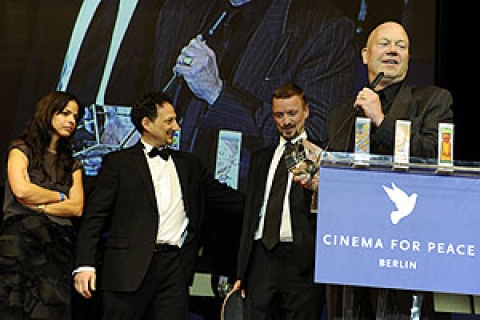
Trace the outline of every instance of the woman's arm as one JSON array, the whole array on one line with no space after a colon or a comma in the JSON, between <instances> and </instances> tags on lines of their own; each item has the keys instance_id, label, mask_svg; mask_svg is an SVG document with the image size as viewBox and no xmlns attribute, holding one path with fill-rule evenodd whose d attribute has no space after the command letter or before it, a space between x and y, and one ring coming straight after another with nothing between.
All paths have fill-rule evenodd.
<instances>
[{"instance_id":1,"label":"woman's arm","mask_svg":"<svg viewBox=\"0 0 480 320\"><path fill-rule=\"evenodd\" d=\"M23 152L16 148L9 151L7 167L8 180L13 193L17 200L24 205L35 205L61 201L61 196L59 192L38 186L38 185L31 183L28 172L28 158Z\"/></svg>"},{"instance_id":2,"label":"woman's arm","mask_svg":"<svg viewBox=\"0 0 480 320\"><path fill-rule=\"evenodd\" d=\"M50 203L46 203L43 208L44 213L51 215L65 217L79 217L83 214L84 198L84 194L82 178L82 171L79 167L72 175L73 179L73 183L64 201Z\"/></svg>"},{"instance_id":3,"label":"woman's arm","mask_svg":"<svg viewBox=\"0 0 480 320\"><path fill-rule=\"evenodd\" d=\"M31 182L28 173L28 159L26 155L18 149L12 149L8 154L7 170L8 180L13 193L16 198L20 203L33 210L59 216L81 216L83 209L84 198L82 176L82 171L79 169L73 173L73 183L68 195L62 195L58 190L51 190L37 185Z\"/></svg>"}]
</instances>

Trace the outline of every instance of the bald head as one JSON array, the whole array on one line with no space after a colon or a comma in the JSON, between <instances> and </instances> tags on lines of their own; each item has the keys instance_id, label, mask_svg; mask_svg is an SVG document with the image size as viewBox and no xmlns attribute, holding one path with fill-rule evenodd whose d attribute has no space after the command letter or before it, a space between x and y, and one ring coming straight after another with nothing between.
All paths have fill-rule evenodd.
<instances>
[{"instance_id":1,"label":"bald head","mask_svg":"<svg viewBox=\"0 0 480 320\"><path fill-rule=\"evenodd\" d=\"M366 46L362 50L362 56L363 62L367 65L369 80L372 81L379 72L384 72L385 76L381 84L381 88L405 79L407 73L409 60L409 49L410 45L409 38L406 31L402 25L396 22L388 21L379 25L372 31L368 37Z\"/></svg>"},{"instance_id":2,"label":"bald head","mask_svg":"<svg viewBox=\"0 0 480 320\"><path fill-rule=\"evenodd\" d=\"M396 22L392 21L388 21L383 23L379 25L374 29L372 31L368 37L367 42L367 46L369 46L370 45L372 40L378 38L380 34L381 35L386 33L393 34L397 34L399 38L403 38L409 45L409 39L408 35L406 31L402 25Z\"/></svg>"}]
</instances>

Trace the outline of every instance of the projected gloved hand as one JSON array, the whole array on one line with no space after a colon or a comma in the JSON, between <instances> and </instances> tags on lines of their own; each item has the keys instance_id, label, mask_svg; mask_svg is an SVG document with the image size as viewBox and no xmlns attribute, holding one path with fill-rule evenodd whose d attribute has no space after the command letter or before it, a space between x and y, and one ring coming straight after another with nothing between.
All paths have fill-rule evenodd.
<instances>
[{"instance_id":1,"label":"projected gloved hand","mask_svg":"<svg viewBox=\"0 0 480 320\"><path fill-rule=\"evenodd\" d=\"M220 77L215 52L207 46L201 35L196 36L198 37L192 39L187 46L182 49L175 66L173 71L183 77L193 94L199 98L205 100L210 106L214 103L220 94L223 83Z\"/></svg>"}]
</instances>

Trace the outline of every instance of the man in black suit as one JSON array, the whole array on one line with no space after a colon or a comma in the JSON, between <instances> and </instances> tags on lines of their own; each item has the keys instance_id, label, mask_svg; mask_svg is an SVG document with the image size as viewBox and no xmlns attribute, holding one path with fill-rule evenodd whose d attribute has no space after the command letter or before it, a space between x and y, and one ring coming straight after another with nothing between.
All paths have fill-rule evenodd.
<instances>
[{"instance_id":1,"label":"man in black suit","mask_svg":"<svg viewBox=\"0 0 480 320\"><path fill-rule=\"evenodd\" d=\"M97 287L95 273L97 246L105 229L107 236L104 252L101 282L98 288L102 290L103 319L145 319L147 313L154 319L188 319L188 287L193 278L195 261L200 245L205 209L206 205L226 213L241 214L243 206L243 195L214 179L201 164L197 157L188 153L169 149L168 145L172 144L175 131L179 129L175 112L170 100L164 94L152 93L147 95L131 109L131 119L142 139L133 147L110 153L105 156L93 190L87 202L84 215L77 238L74 284L77 291L86 298L90 298Z\"/></svg>"},{"instance_id":2,"label":"man in black suit","mask_svg":"<svg viewBox=\"0 0 480 320\"><path fill-rule=\"evenodd\" d=\"M297 85L290 83L275 89L272 106L273 119L280 134L280 140L277 146L267 148L253 153L249 176L249 186L247 190L237 270L237 280L233 289L242 288L246 297L247 307L247 318L256 320L269 319L274 315L282 315L281 319L289 319L316 320L321 319L325 300L325 285L314 283L314 266L316 215L311 209L313 197L313 191L294 182L292 173L287 173L286 166L282 159L286 142L294 144L308 138L304 123L311 112L303 92ZM276 172L284 168L284 185L277 184ZM270 230L274 233L273 242L269 240ZM270 228L270 221L274 221L273 228ZM275 196L282 194L279 199Z\"/></svg>"},{"instance_id":3,"label":"man in black suit","mask_svg":"<svg viewBox=\"0 0 480 320\"><path fill-rule=\"evenodd\" d=\"M452 97L449 91L435 86L415 86L409 85L404 81L408 70L410 55L410 40L403 26L396 22L388 21L379 25L369 34L366 45L362 50L362 58L368 69L368 77L370 84L381 71L385 75L374 88L367 86L360 90L353 100L333 110L327 121L327 137L326 148L333 151L342 151L354 152L354 127L356 116L360 111L363 116L371 119L372 129L370 135L370 152L374 154L389 155L394 155L395 131L396 120L407 120L411 121L410 153L411 157L436 158L438 151L438 123L453 123ZM361 319L374 319L377 308L378 291L374 289L368 290L357 288L354 296L357 301L355 309ZM387 312L391 312L408 317L412 306L412 296L414 292L398 290L388 290ZM436 319L433 312L432 293L424 293L422 317L426 316L430 319ZM368 298L370 291L372 298L372 303Z\"/></svg>"},{"instance_id":4,"label":"man in black suit","mask_svg":"<svg viewBox=\"0 0 480 320\"><path fill-rule=\"evenodd\" d=\"M364 87L357 94L355 98L332 111L327 121L327 148L334 151L353 151L353 128L358 110L366 117L371 119L372 127L370 151L375 154L393 155L395 136L395 122L399 119L412 121L411 128L410 155L414 157L436 158L438 150L438 123L449 123L453 122L452 97L449 91L435 86L425 86L421 87L409 85L405 82L409 64L410 54L410 43L409 38L403 26L396 22L388 21L379 25L370 33L366 45L362 50L363 63L367 65L369 83L381 72L385 75L375 88Z\"/></svg>"}]
</instances>

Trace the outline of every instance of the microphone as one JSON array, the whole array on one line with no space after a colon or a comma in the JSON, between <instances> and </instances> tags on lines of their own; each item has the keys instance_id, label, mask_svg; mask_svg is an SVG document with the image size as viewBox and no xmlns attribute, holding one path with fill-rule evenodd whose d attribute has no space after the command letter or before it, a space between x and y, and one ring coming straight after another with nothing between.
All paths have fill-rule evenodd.
<instances>
[{"instance_id":1,"label":"microphone","mask_svg":"<svg viewBox=\"0 0 480 320\"><path fill-rule=\"evenodd\" d=\"M384 76L384 72L379 72L377 75L370 84L369 83L366 87L372 90L378 85L383 78ZM361 108L357 107L356 109L355 107L356 112L356 116L359 117L363 116L363 111Z\"/></svg>"},{"instance_id":2,"label":"microphone","mask_svg":"<svg viewBox=\"0 0 480 320\"><path fill-rule=\"evenodd\" d=\"M345 125L351 121L352 117L356 116L358 117L363 115L363 110L360 108L355 108L353 112L349 113L342 123L340 124L329 141L325 144L324 151L327 152L332 142L336 140L341 131L344 129ZM384 72L379 72L372 82L366 86L373 91L374 89L380 82L383 78L384 76ZM346 151L348 146L345 146Z\"/></svg>"},{"instance_id":3,"label":"microphone","mask_svg":"<svg viewBox=\"0 0 480 320\"><path fill-rule=\"evenodd\" d=\"M374 89L380 82L383 78L384 76L384 72L379 72L372 82L367 86L370 89L374 90Z\"/></svg>"},{"instance_id":4,"label":"microphone","mask_svg":"<svg viewBox=\"0 0 480 320\"><path fill-rule=\"evenodd\" d=\"M209 37L213 36L213 35L227 15L227 9L224 9L220 14L218 17L211 26L211 27L201 33L201 36L202 40L206 40ZM165 93L171 86L178 77L177 73L174 73L170 79L167 83L162 89L162 93Z\"/></svg>"}]
</instances>

